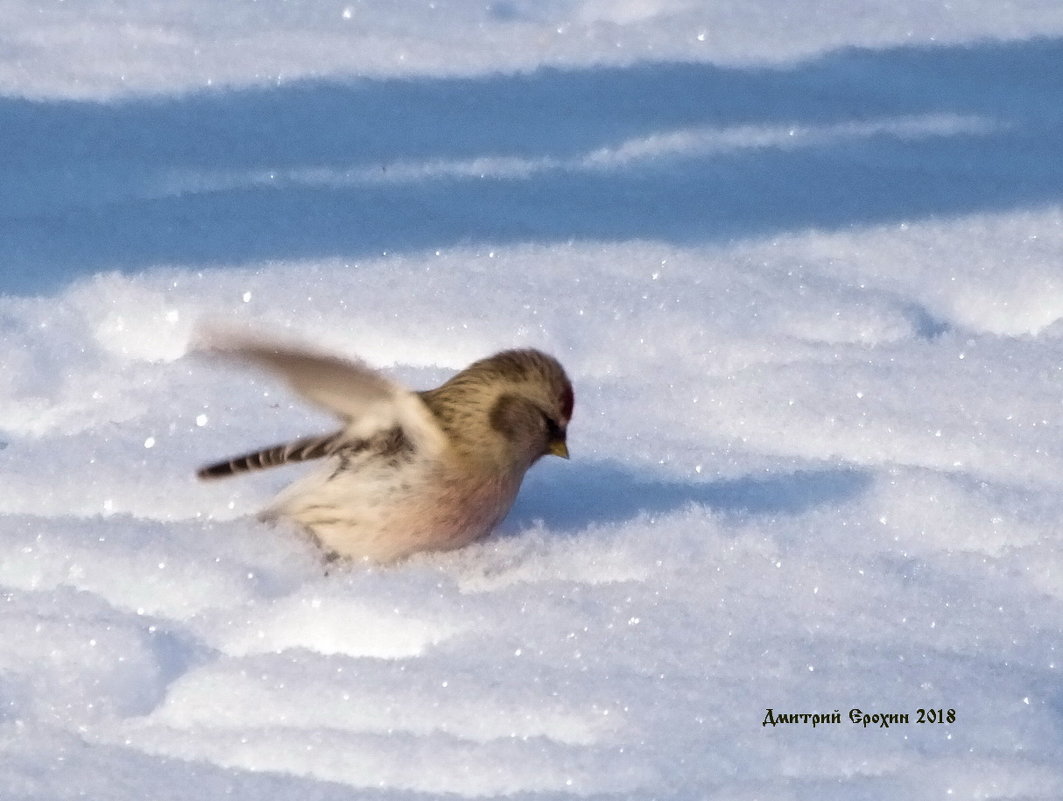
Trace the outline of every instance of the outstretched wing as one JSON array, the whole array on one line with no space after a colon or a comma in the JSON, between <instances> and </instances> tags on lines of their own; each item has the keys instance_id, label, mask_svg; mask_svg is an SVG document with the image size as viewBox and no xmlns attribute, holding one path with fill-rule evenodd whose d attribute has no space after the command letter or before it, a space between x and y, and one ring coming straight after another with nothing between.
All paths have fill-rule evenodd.
<instances>
[{"instance_id":1,"label":"outstretched wing","mask_svg":"<svg viewBox=\"0 0 1063 801\"><path fill-rule=\"evenodd\" d=\"M305 451L303 459L324 456L347 444L371 439L380 433L398 428L414 449L430 454L439 453L447 446L445 436L436 418L420 397L361 362L351 361L300 347L245 335L212 333L200 336L197 349L262 367L281 376L296 393L340 418L345 425L342 430L326 437L307 439L258 451L214 466L246 460L249 464L261 458L264 466L300 459L300 454Z\"/></svg>"},{"instance_id":2,"label":"outstretched wing","mask_svg":"<svg viewBox=\"0 0 1063 801\"><path fill-rule=\"evenodd\" d=\"M199 337L196 349L236 360L246 361L281 375L295 391L307 399L342 418L353 420L363 417L377 406L387 406L398 393L406 391L362 362L346 360L300 347L251 336L228 333L207 332Z\"/></svg>"}]
</instances>

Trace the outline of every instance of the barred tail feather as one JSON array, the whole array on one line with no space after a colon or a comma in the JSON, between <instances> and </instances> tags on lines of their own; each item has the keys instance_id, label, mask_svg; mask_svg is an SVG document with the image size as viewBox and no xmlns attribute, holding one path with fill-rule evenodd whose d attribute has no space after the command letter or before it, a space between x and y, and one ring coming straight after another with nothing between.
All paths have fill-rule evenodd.
<instances>
[{"instance_id":1,"label":"barred tail feather","mask_svg":"<svg viewBox=\"0 0 1063 801\"><path fill-rule=\"evenodd\" d=\"M335 451L341 440L340 431L325 436L304 438L287 443L280 444L208 465L197 470L197 478L208 480L264 469L289 463L316 459L329 455Z\"/></svg>"}]
</instances>

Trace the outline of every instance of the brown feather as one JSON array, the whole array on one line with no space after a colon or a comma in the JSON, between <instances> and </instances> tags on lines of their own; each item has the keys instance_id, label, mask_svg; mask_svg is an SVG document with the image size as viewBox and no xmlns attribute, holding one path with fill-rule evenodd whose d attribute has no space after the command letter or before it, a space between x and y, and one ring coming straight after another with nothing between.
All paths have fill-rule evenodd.
<instances>
[{"instance_id":1,"label":"brown feather","mask_svg":"<svg viewBox=\"0 0 1063 801\"><path fill-rule=\"evenodd\" d=\"M323 436L302 438L297 440L272 446L205 466L196 471L199 479L214 479L264 469L289 463L317 459L334 453L341 444L340 431Z\"/></svg>"}]
</instances>

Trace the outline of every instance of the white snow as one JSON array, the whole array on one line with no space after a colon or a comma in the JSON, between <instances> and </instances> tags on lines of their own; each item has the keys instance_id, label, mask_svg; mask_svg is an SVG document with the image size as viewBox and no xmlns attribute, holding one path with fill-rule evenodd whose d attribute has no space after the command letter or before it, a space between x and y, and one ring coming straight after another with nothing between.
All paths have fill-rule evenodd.
<instances>
[{"instance_id":1,"label":"white snow","mask_svg":"<svg viewBox=\"0 0 1063 801\"><path fill-rule=\"evenodd\" d=\"M0 48L0 797L6 801L367 798L1059 799L1063 794L1063 171L1063 7L1055 0L1012 2L560 2L85 2L6 2ZM392 568L324 564L308 541L253 517L300 467L202 485L193 476L201 463L330 425L268 377L187 353L193 329L203 321L274 333L363 358L411 386L430 387L474 359L506 347L534 344L558 355L577 383L570 460L536 465L501 532L460 552L419 556ZM767 713L837 716L839 721L764 725ZM855 711L910 716L885 728L850 721ZM917 723L918 709L954 711L952 723Z\"/></svg>"}]
</instances>

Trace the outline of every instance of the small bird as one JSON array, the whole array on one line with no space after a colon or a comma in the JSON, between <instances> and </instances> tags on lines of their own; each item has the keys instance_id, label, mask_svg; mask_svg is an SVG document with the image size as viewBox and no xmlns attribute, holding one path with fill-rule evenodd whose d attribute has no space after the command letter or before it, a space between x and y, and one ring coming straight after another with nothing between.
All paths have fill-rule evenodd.
<instances>
[{"instance_id":1,"label":"small bird","mask_svg":"<svg viewBox=\"0 0 1063 801\"><path fill-rule=\"evenodd\" d=\"M488 534L510 509L526 471L544 454L569 458L565 435L573 411L574 395L571 383L557 359L534 349L507 350L474 363L435 389L411 392L363 363L260 339L229 335L208 339L209 350L263 367L280 375L297 393L340 418L343 427L328 434L297 439L203 467L197 474L202 479L213 479L293 462L324 459L324 466L285 489L260 516L264 520L289 519L309 532L331 558L341 557L389 564L419 551L457 549Z\"/></svg>"}]
</instances>

